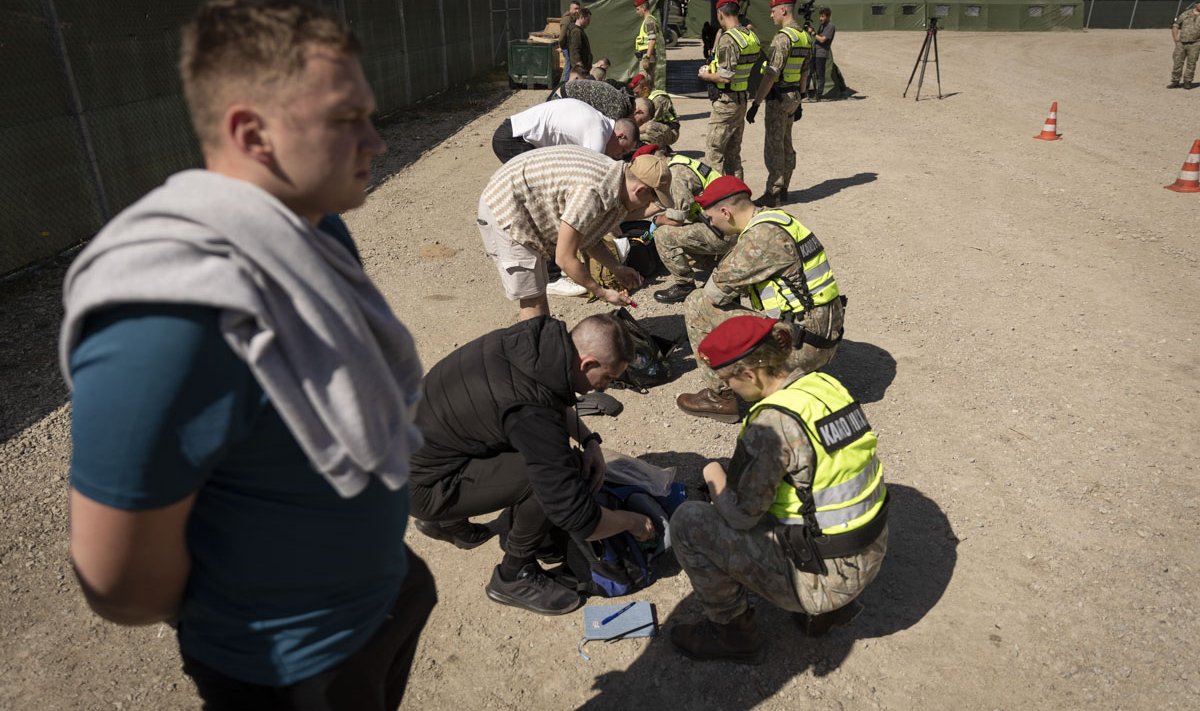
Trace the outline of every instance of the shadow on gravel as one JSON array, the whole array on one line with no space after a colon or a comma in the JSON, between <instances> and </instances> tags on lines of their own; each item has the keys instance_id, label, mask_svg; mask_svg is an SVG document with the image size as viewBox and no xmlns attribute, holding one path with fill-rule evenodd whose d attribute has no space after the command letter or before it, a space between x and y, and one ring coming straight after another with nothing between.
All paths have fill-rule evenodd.
<instances>
[{"instance_id":1,"label":"shadow on gravel","mask_svg":"<svg viewBox=\"0 0 1200 711\"><path fill-rule=\"evenodd\" d=\"M834 358L824 367L820 369L838 379L859 403L868 403L881 401L896 375L897 365L890 353L870 343L843 340Z\"/></svg>"},{"instance_id":2,"label":"shadow on gravel","mask_svg":"<svg viewBox=\"0 0 1200 711\"><path fill-rule=\"evenodd\" d=\"M851 654L857 641L885 637L915 626L939 602L953 574L957 557L957 538L940 506L914 488L896 484L887 485L891 496L889 551L878 577L859 599L866 609L850 626L833 630L828 636L814 639L803 636L788 613L760 601L756 602L758 622L769 641L765 664L756 667L720 662L696 663L675 652L667 638L675 623L695 620L702 614L693 594L684 599L661 625L658 635L627 670L600 674L595 680L597 695L578 708L590 711L617 708L716 708L728 710L751 709L779 692L792 678L807 672L819 677L834 673ZM804 707L808 697L782 699L790 707Z\"/></svg>"},{"instance_id":3,"label":"shadow on gravel","mask_svg":"<svg viewBox=\"0 0 1200 711\"><path fill-rule=\"evenodd\" d=\"M878 174L873 172L865 172L844 178L829 179L805 189L789 193L787 202L800 203L807 203L829 197L847 188L874 182L878 178Z\"/></svg>"},{"instance_id":4,"label":"shadow on gravel","mask_svg":"<svg viewBox=\"0 0 1200 711\"><path fill-rule=\"evenodd\" d=\"M18 433L60 407L68 400L68 391L59 371L57 353L58 331L62 319L61 286L67 268L77 252L73 250L65 254L23 271L0 281L0 383L0 443L6 442Z\"/></svg>"},{"instance_id":5,"label":"shadow on gravel","mask_svg":"<svg viewBox=\"0 0 1200 711\"><path fill-rule=\"evenodd\" d=\"M438 95L415 105L379 118L376 123L388 147L387 153L373 162L372 177L368 192L373 191L388 179L419 159L425 153L451 138L478 117L488 114L514 92L507 85L507 75L501 70L479 78L466 87ZM489 145L496 125L483 126L485 136L481 140Z\"/></svg>"}]
</instances>

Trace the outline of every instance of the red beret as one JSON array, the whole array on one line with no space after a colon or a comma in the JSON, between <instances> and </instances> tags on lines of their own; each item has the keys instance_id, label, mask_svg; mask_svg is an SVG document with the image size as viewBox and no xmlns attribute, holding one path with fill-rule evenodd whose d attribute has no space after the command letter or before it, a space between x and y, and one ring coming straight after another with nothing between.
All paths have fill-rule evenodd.
<instances>
[{"instance_id":1,"label":"red beret","mask_svg":"<svg viewBox=\"0 0 1200 711\"><path fill-rule=\"evenodd\" d=\"M634 0L634 2L633 3L635 7L639 7L646 4L649 0Z\"/></svg>"},{"instance_id":2,"label":"red beret","mask_svg":"<svg viewBox=\"0 0 1200 711\"><path fill-rule=\"evenodd\" d=\"M729 4L738 4L738 0L717 0L716 5L718 9L723 6Z\"/></svg>"},{"instance_id":3,"label":"red beret","mask_svg":"<svg viewBox=\"0 0 1200 711\"><path fill-rule=\"evenodd\" d=\"M773 7L781 5L794 5L796 0L770 0L770 7Z\"/></svg>"},{"instance_id":4,"label":"red beret","mask_svg":"<svg viewBox=\"0 0 1200 711\"><path fill-rule=\"evenodd\" d=\"M656 144L646 144L636 150L630 160L632 160L643 155L651 155L660 150L660 146Z\"/></svg>"},{"instance_id":5,"label":"red beret","mask_svg":"<svg viewBox=\"0 0 1200 711\"><path fill-rule=\"evenodd\" d=\"M627 82L627 86L630 90L634 90L638 86L645 80L645 75L638 73Z\"/></svg>"},{"instance_id":6,"label":"red beret","mask_svg":"<svg viewBox=\"0 0 1200 711\"><path fill-rule=\"evenodd\" d=\"M708 185L695 199L696 203L705 209L726 198L739 193L752 194L751 189L741 180L734 176L721 176Z\"/></svg>"},{"instance_id":7,"label":"red beret","mask_svg":"<svg viewBox=\"0 0 1200 711\"><path fill-rule=\"evenodd\" d=\"M777 320L758 316L744 315L731 318L721 323L701 341L698 348L701 358L714 370L730 365L747 356L760 346L766 340Z\"/></svg>"}]
</instances>

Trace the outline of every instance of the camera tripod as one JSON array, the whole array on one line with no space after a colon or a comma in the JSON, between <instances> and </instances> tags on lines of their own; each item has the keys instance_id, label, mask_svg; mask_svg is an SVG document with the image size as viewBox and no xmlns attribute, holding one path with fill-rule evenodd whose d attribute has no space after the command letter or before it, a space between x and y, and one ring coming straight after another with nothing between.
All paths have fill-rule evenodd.
<instances>
[{"instance_id":1,"label":"camera tripod","mask_svg":"<svg viewBox=\"0 0 1200 711\"><path fill-rule=\"evenodd\" d=\"M902 98L906 96L908 90L911 86L913 78L916 74L918 65L920 66L920 74L917 80L917 88L915 100L919 101L920 92L929 58L930 48L932 47L938 86L938 98L943 99L940 82L940 65L937 42L938 18L932 17L925 38Z\"/></svg>"}]
</instances>

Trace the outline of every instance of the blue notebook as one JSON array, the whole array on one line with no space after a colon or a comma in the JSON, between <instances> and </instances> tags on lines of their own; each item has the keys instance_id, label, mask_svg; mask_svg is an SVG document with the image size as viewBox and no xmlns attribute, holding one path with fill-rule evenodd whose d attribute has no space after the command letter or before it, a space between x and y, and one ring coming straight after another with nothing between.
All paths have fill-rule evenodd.
<instances>
[{"instance_id":1,"label":"blue notebook","mask_svg":"<svg viewBox=\"0 0 1200 711\"><path fill-rule=\"evenodd\" d=\"M591 641L613 642L624 639L655 636L657 629L654 607L650 602L636 601L612 604L591 605L584 607L584 634L579 644L578 649L581 657L586 660L590 659L583 651L584 645Z\"/></svg>"}]
</instances>

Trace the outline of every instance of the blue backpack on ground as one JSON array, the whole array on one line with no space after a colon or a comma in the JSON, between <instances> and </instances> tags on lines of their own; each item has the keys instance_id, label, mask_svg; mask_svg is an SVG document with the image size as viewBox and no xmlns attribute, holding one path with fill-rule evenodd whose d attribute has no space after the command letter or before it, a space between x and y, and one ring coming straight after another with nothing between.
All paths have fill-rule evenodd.
<instances>
[{"instance_id":1,"label":"blue backpack on ground","mask_svg":"<svg viewBox=\"0 0 1200 711\"><path fill-rule=\"evenodd\" d=\"M669 517L686 497L683 484L673 483L668 497L656 497L640 487L631 485L615 486L604 485L595 496L600 505L613 510L630 510L649 516L656 530L656 537L650 541L640 542L627 532L598 541L585 541L572 538L567 542L566 567L577 591L588 596L615 597L626 595L648 587L657 579L651 563L670 548ZM565 581L566 576L560 574L559 579Z\"/></svg>"}]
</instances>

